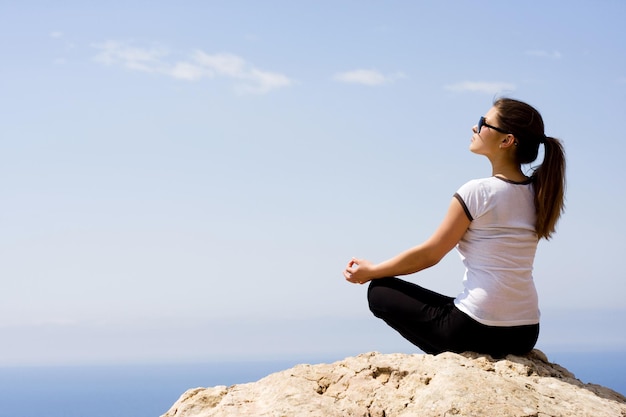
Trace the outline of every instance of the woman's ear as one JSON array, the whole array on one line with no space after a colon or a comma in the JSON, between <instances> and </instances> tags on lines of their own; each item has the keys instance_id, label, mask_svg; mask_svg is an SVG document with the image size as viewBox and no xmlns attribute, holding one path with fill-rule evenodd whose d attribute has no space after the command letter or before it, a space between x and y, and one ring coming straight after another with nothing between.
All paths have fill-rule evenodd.
<instances>
[{"instance_id":1,"label":"woman's ear","mask_svg":"<svg viewBox=\"0 0 626 417\"><path fill-rule=\"evenodd\" d=\"M500 148L508 148L512 146L517 146L517 140L514 136L513 134L507 134L502 140L502 142L500 146Z\"/></svg>"}]
</instances>

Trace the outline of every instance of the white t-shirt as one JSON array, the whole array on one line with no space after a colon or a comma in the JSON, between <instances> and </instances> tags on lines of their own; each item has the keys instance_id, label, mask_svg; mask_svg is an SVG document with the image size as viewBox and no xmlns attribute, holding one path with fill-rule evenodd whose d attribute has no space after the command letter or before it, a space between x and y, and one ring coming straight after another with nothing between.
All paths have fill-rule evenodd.
<instances>
[{"instance_id":1,"label":"white t-shirt","mask_svg":"<svg viewBox=\"0 0 626 417\"><path fill-rule=\"evenodd\" d=\"M530 180L523 183L516 183L497 177L491 177L470 181L462 186L455 195L462 205L471 222L469 228L458 244L457 249L466 268L463 281L464 291L455 298L455 306L480 323L491 326L513 326L537 324L539 320L538 298L533 279L532 271L538 240L535 228L536 216L533 185Z\"/></svg>"}]
</instances>

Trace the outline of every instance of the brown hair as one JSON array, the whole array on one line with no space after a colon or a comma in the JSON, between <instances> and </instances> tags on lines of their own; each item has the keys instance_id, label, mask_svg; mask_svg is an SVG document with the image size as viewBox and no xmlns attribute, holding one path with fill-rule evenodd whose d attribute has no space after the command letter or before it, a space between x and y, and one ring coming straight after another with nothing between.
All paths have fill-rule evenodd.
<instances>
[{"instance_id":1,"label":"brown hair","mask_svg":"<svg viewBox=\"0 0 626 417\"><path fill-rule=\"evenodd\" d=\"M565 182L565 155L561 140L545 136L543 120L539 112L531 106L523 102L508 98L500 98L493 103L498 113L499 127L512 133L516 140L516 157L519 164L529 164L537 159L540 144L544 143L544 157L541 165L534 168L531 177L534 183L535 193L535 205L537 214L536 231L539 239L543 238L549 239L555 231L556 224L564 209Z\"/></svg>"}]
</instances>

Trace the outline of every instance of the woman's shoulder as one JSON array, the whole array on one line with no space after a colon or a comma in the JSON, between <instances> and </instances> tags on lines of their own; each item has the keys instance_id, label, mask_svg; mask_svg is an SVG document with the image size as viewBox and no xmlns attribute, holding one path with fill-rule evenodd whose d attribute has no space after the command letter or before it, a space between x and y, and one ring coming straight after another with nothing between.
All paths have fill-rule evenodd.
<instances>
[{"instance_id":1,"label":"woman's shoulder","mask_svg":"<svg viewBox=\"0 0 626 417\"><path fill-rule=\"evenodd\" d=\"M492 176L493 177L476 178L468 181L459 188L462 189L480 189L486 187L490 187L494 184L497 184L497 182L493 180L497 178Z\"/></svg>"},{"instance_id":2,"label":"woman's shoulder","mask_svg":"<svg viewBox=\"0 0 626 417\"><path fill-rule=\"evenodd\" d=\"M476 198L483 202L491 199L498 195L504 194L508 193L512 184L494 176L490 177L478 178L470 180L464 184L457 190L456 195L460 197L464 200L468 200L472 198Z\"/></svg>"},{"instance_id":3,"label":"woman's shoulder","mask_svg":"<svg viewBox=\"0 0 626 417\"><path fill-rule=\"evenodd\" d=\"M522 182L518 182L509 180L508 179L496 176L492 176L488 177L472 179L466 182L461 188L476 188L481 189L485 188L492 189L508 188L508 186L513 185L527 185L532 184L532 180L530 178Z\"/></svg>"}]
</instances>

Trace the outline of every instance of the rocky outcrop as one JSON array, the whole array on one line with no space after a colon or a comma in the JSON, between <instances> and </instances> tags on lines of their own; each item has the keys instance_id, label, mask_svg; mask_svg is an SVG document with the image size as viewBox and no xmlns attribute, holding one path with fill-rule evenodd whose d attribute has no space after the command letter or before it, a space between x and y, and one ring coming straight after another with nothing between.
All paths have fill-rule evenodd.
<instances>
[{"instance_id":1,"label":"rocky outcrop","mask_svg":"<svg viewBox=\"0 0 626 417\"><path fill-rule=\"evenodd\" d=\"M536 350L525 356L510 356L497 361L488 356L471 353L458 354L444 353L439 355L367 353L331 364L299 365L291 369L272 374L256 382L238 385L191 389L184 393L163 417L290 417L294 416L323 417L394 417L398 416L441 417L463 416L490 417L552 417L626 417L626 398L618 393L602 386L582 383L563 367L550 363L542 352Z\"/></svg>"}]
</instances>

